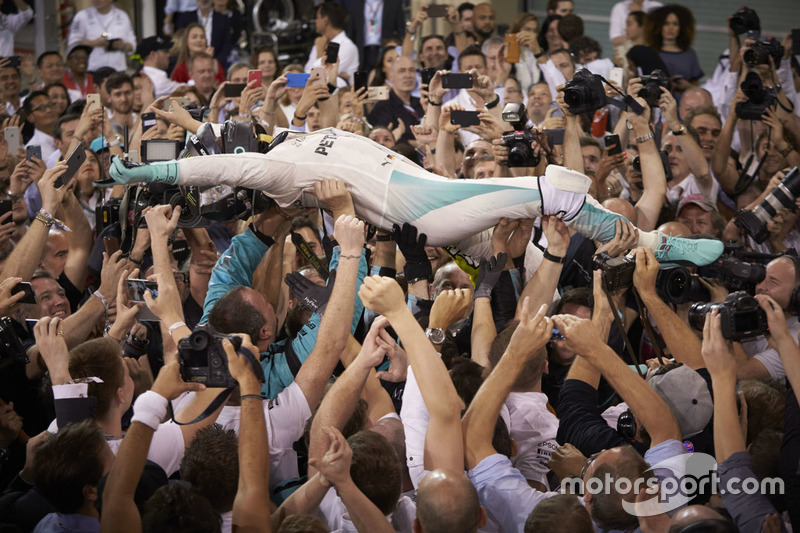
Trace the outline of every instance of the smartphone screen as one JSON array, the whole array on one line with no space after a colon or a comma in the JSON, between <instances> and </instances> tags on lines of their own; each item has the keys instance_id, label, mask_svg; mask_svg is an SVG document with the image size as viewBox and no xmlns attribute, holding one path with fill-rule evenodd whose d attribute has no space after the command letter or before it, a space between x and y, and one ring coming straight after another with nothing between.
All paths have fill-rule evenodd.
<instances>
[{"instance_id":1,"label":"smartphone screen","mask_svg":"<svg viewBox=\"0 0 800 533\"><path fill-rule=\"evenodd\" d=\"M158 282L141 279L127 279L126 284L127 292L129 300L133 302L144 302L144 296L145 292L150 291L153 298L157 298L158 294Z\"/></svg>"},{"instance_id":2,"label":"smartphone screen","mask_svg":"<svg viewBox=\"0 0 800 533\"><path fill-rule=\"evenodd\" d=\"M335 64L338 59L338 54L340 46L339 43L333 42L329 42L326 47L325 51L326 59L327 64Z\"/></svg>"},{"instance_id":3,"label":"smartphone screen","mask_svg":"<svg viewBox=\"0 0 800 533\"><path fill-rule=\"evenodd\" d=\"M30 282L19 282L12 290L11 294L13 295L22 292L26 294L18 303L36 304L36 300L35 295Z\"/></svg>"},{"instance_id":4,"label":"smartphone screen","mask_svg":"<svg viewBox=\"0 0 800 533\"><path fill-rule=\"evenodd\" d=\"M72 178L76 173L86 159L85 149L82 144L78 144L66 160L67 164L67 168L64 174L59 177L54 184L54 187L58 189L69 183Z\"/></svg>"},{"instance_id":5,"label":"smartphone screen","mask_svg":"<svg viewBox=\"0 0 800 533\"><path fill-rule=\"evenodd\" d=\"M262 71L258 70L250 70L248 74L248 84L254 80L257 82L252 87L253 89L262 87L262 83L263 75Z\"/></svg>"},{"instance_id":6,"label":"smartphone screen","mask_svg":"<svg viewBox=\"0 0 800 533\"><path fill-rule=\"evenodd\" d=\"M286 77L288 81L286 87L289 88L300 88L306 86L310 75L306 73L287 73Z\"/></svg>"},{"instance_id":7,"label":"smartphone screen","mask_svg":"<svg viewBox=\"0 0 800 533\"><path fill-rule=\"evenodd\" d=\"M473 80L471 74L459 73L449 73L442 76L442 87L446 89L468 89L473 87Z\"/></svg>"},{"instance_id":8,"label":"smartphone screen","mask_svg":"<svg viewBox=\"0 0 800 533\"><path fill-rule=\"evenodd\" d=\"M0 200L0 218L13 210L13 200ZM10 219L3 223L7 223L11 221Z\"/></svg>"},{"instance_id":9,"label":"smartphone screen","mask_svg":"<svg viewBox=\"0 0 800 533\"><path fill-rule=\"evenodd\" d=\"M367 88L369 73L365 71L356 71L354 74L354 88L356 92L363 88Z\"/></svg>"},{"instance_id":10,"label":"smartphone screen","mask_svg":"<svg viewBox=\"0 0 800 533\"><path fill-rule=\"evenodd\" d=\"M26 157L27 161L30 161L34 158L41 160L42 158L42 151L41 146L37 145L31 145L26 148Z\"/></svg>"},{"instance_id":11,"label":"smartphone screen","mask_svg":"<svg viewBox=\"0 0 800 533\"><path fill-rule=\"evenodd\" d=\"M227 98L236 98L241 96L242 92L247 85L243 83L227 83L223 91L224 96Z\"/></svg>"},{"instance_id":12,"label":"smartphone screen","mask_svg":"<svg viewBox=\"0 0 800 533\"><path fill-rule=\"evenodd\" d=\"M145 132L156 125L156 115L153 111L148 113L143 113L141 117L142 123L143 132Z\"/></svg>"},{"instance_id":13,"label":"smartphone screen","mask_svg":"<svg viewBox=\"0 0 800 533\"><path fill-rule=\"evenodd\" d=\"M480 125L479 112L477 111L469 111L453 110L451 113L451 124L465 127L477 125Z\"/></svg>"},{"instance_id":14,"label":"smartphone screen","mask_svg":"<svg viewBox=\"0 0 800 533\"><path fill-rule=\"evenodd\" d=\"M610 135L605 135L604 140L605 146L608 151L608 155L612 156L620 154L622 151L619 136L615 134Z\"/></svg>"}]
</instances>

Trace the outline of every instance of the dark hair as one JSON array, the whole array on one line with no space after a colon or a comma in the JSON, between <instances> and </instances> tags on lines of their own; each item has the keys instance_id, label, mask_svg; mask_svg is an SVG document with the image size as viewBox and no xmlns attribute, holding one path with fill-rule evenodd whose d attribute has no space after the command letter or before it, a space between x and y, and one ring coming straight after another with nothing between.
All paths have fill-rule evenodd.
<instances>
[{"instance_id":1,"label":"dark hair","mask_svg":"<svg viewBox=\"0 0 800 533\"><path fill-rule=\"evenodd\" d=\"M218 513L213 510L209 502L205 498L181 484L171 483L159 488L145 504L145 511L142 516L142 531L146 533L179 532L189 531L193 533L218 533L221 529L221 519Z\"/></svg>"},{"instance_id":2,"label":"dark hair","mask_svg":"<svg viewBox=\"0 0 800 533\"><path fill-rule=\"evenodd\" d=\"M27 114L32 114L33 102L35 98L43 96L49 99L48 93L43 90L36 90L31 92L25 100L23 104L23 108Z\"/></svg>"},{"instance_id":3,"label":"dark hair","mask_svg":"<svg viewBox=\"0 0 800 533\"><path fill-rule=\"evenodd\" d=\"M402 477L401 463L393 447L384 436L373 431L365 430L357 433L349 438L348 442L353 452L350 470L351 477L356 486L378 507L383 514L389 514L394 511L401 493Z\"/></svg>"},{"instance_id":4,"label":"dark hair","mask_svg":"<svg viewBox=\"0 0 800 533\"><path fill-rule=\"evenodd\" d=\"M540 27L539 33L537 37L541 50L548 53L548 43L546 37L546 35L550 25L555 21L559 21L562 17L562 16L555 14L551 15L548 15L542 23Z\"/></svg>"},{"instance_id":5,"label":"dark hair","mask_svg":"<svg viewBox=\"0 0 800 533\"><path fill-rule=\"evenodd\" d=\"M630 16L634 17L637 23L640 27L644 25L646 14L644 11L632 11L628 14L629 18Z\"/></svg>"},{"instance_id":6,"label":"dark hair","mask_svg":"<svg viewBox=\"0 0 800 533\"><path fill-rule=\"evenodd\" d=\"M562 313L564 307L568 304L573 304L588 307L590 310L593 309L593 296L592 289L587 287L579 287L570 289L564 292L560 299L553 304L548 312L548 316L551 316Z\"/></svg>"},{"instance_id":7,"label":"dark hair","mask_svg":"<svg viewBox=\"0 0 800 533\"><path fill-rule=\"evenodd\" d=\"M49 97L49 89L53 87L57 87L62 89L66 95L67 97L68 102L71 103L71 100L69 96L69 92L65 85L63 83L59 82L55 82L45 85L42 90L47 93Z\"/></svg>"},{"instance_id":8,"label":"dark hair","mask_svg":"<svg viewBox=\"0 0 800 533\"><path fill-rule=\"evenodd\" d=\"M783 429L785 421L785 404L786 390L783 385L774 380L765 381L757 380L741 380L738 385L738 390L743 393L748 407L748 420L746 440L747 444L752 443L762 431L770 429Z\"/></svg>"},{"instance_id":9,"label":"dark hair","mask_svg":"<svg viewBox=\"0 0 800 533\"><path fill-rule=\"evenodd\" d=\"M59 52L55 51L46 51L44 52L38 56L37 61L37 67L41 69L43 61L46 57L52 56L56 56L63 60Z\"/></svg>"},{"instance_id":10,"label":"dark hair","mask_svg":"<svg viewBox=\"0 0 800 533\"><path fill-rule=\"evenodd\" d=\"M547 7L548 11L557 9L558 7L558 3L562 1L568 1L574 5L574 4L573 0L548 0L548 5Z\"/></svg>"},{"instance_id":11,"label":"dark hair","mask_svg":"<svg viewBox=\"0 0 800 533\"><path fill-rule=\"evenodd\" d=\"M113 90L120 88L124 85L127 84L131 86L131 89L133 89L133 79L128 75L124 72L116 72L108 77L106 81L106 90L109 94Z\"/></svg>"},{"instance_id":12,"label":"dark hair","mask_svg":"<svg viewBox=\"0 0 800 533\"><path fill-rule=\"evenodd\" d=\"M108 446L102 429L92 420L87 420L77 423L71 423L60 429L58 433L48 438L37 451L33 472L36 488L58 512L66 514L76 513L84 503L83 489L88 485L96 487L104 473L105 467L101 459L104 447Z\"/></svg>"},{"instance_id":13,"label":"dark hair","mask_svg":"<svg viewBox=\"0 0 800 533\"><path fill-rule=\"evenodd\" d=\"M80 120L81 116L80 114L73 113L71 114L65 114L60 117L59 118L54 128L54 139L60 139L62 132L63 126L65 123L77 120Z\"/></svg>"},{"instance_id":14,"label":"dark hair","mask_svg":"<svg viewBox=\"0 0 800 533\"><path fill-rule=\"evenodd\" d=\"M105 80L113 74L117 72L116 70L110 67L101 67L93 72L93 78L95 87L99 88L104 86Z\"/></svg>"},{"instance_id":15,"label":"dark hair","mask_svg":"<svg viewBox=\"0 0 800 533\"><path fill-rule=\"evenodd\" d=\"M291 230L294 232L302 228L306 228L310 230L317 238L321 244L322 239L320 237L319 232L319 228L306 216L297 216L292 219Z\"/></svg>"},{"instance_id":16,"label":"dark hair","mask_svg":"<svg viewBox=\"0 0 800 533\"><path fill-rule=\"evenodd\" d=\"M624 495L616 491L617 483L611 483L609 491L602 491L594 497L592 508L592 517L595 523L602 529L626 529L634 527L639 523L636 516L626 512L622 506L622 499L634 503L636 496L632 491ZM652 472L648 475L649 466L638 452L630 445L621 446L620 456L614 464L604 463L597 467L592 477L604 481L609 474L613 480L625 478L631 481L652 478Z\"/></svg>"},{"instance_id":17,"label":"dark hair","mask_svg":"<svg viewBox=\"0 0 800 533\"><path fill-rule=\"evenodd\" d=\"M662 27L665 25L667 17L671 14L675 14L679 20L680 30L675 44L683 51L687 50L691 47L695 34L695 19L692 11L682 5L674 4L669 4L651 11L645 19L645 24L643 32L648 45L657 51L661 50L663 46Z\"/></svg>"},{"instance_id":18,"label":"dark hair","mask_svg":"<svg viewBox=\"0 0 800 533\"><path fill-rule=\"evenodd\" d=\"M88 384L88 395L97 399L94 418L99 419L105 416L110 411L113 400L118 390L124 386L124 374L122 352L119 344L110 338L106 337L87 341L73 348L69 354L69 373L74 378L98 377L103 383L92 382Z\"/></svg>"},{"instance_id":19,"label":"dark hair","mask_svg":"<svg viewBox=\"0 0 800 533\"><path fill-rule=\"evenodd\" d=\"M477 45L469 45L460 53L457 61L460 72L463 72L462 67L462 59L469 56L480 56L483 60L485 66L486 59L479 46Z\"/></svg>"},{"instance_id":20,"label":"dark hair","mask_svg":"<svg viewBox=\"0 0 800 533\"><path fill-rule=\"evenodd\" d=\"M589 135L581 135L579 141L581 147L592 146L598 148L602 154L603 149L599 141L593 137Z\"/></svg>"},{"instance_id":21,"label":"dark hair","mask_svg":"<svg viewBox=\"0 0 800 533\"><path fill-rule=\"evenodd\" d=\"M389 51L394 50L394 47L385 46L381 48L381 52L378 60L374 68L375 75L372 81L372 86L381 86L386 83L387 75L384 71L383 68L385 57Z\"/></svg>"},{"instance_id":22,"label":"dark hair","mask_svg":"<svg viewBox=\"0 0 800 533\"><path fill-rule=\"evenodd\" d=\"M218 423L199 430L186 451L180 466L181 478L191 483L192 490L204 497L208 500L215 511L223 513L231 510L237 493L239 473L238 450L238 440L236 434L233 430L225 430Z\"/></svg>"},{"instance_id":23,"label":"dark hair","mask_svg":"<svg viewBox=\"0 0 800 533\"><path fill-rule=\"evenodd\" d=\"M498 416L495 425L492 441L492 446L498 453L507 457L510 459L512 455L512 442L509 429L502 416Z\"/></svg>"},{"instance_id":24,"label":"dark hair","mask_svg":"<svg viewBox=\"0 0 800 533\"><path fill-rule=\"evenodd\" d=\"M327 1L319 6L319 13L321 17L327 17L330 23L334 28L342 30L345 29L349 18L349 15L345 8L336 3L331 1Z\"/></svg>"},{"instance_id":25,"label":"dark hair","mask_svg":"<svg viewBox=\"0 0 800 533\"><path fill-rule=\"evenodd\" d=\"M266 324L266 318L261 311L243 300L242 294L248 287L238 286L230 290L216 302L209 313L208 322L214 329L221 333L247 333L251 339L258 340L261 328Z\"/></svg>"},{"instance_id":26,"label":"dark hair","mask_svg":"<svg viewBox=\"0 0 800 533\"><path fill-rule=\"evenodd\" d=\"M414 163L421 167L422 163L418 151L409 144L404 142L396 144L393 150L397 153L405 157Z\"/></svg>"},{"instance_id":27,"label":"dark hair","mask_svg":"<svg viewBox=\"0 0 800 533\"><path fill-rule=\"evenodd\" d=\"M483 377L484 367L469 358L460 356L452 359L449 374L457 393L465 404L465 408L468 408L483 382Z\"/></svg>"},{"instance_id":28,"label":"dark hair","mask_svg":"<svg viewBox=\"0 0 800 533\"><path fill-rule=\"evenodd\" d=\"M524 533L534 533L542 531L557 533L591 533L595 531L588 511L575 495L567 494L560 494L542 501L531 511L526 521L524 529Z\"/></svg>"},{"instance_id":29,"label":"dark hair","mask_svg":"<svg viewBox=\"0 0 800 533\"><path fill-rule=\"evenodd\" d=\"M563 41L568 42L568 43L574 39L584 34L584 24L582 18L573 14L569 14L562 17L557 26L557 30Z\"/></svg>"},{"instance_id":30,"label":"dark hair","mask_svg":"<svg viewBox=\"0 0 800 533\"><path fill-rule=\"evenodd\" d=\"M431 34L424 36L420 41L420 50L428 40L435 39L442 41L442 43L446 45L445 39L442 35L438 34Z\"/></svg>"},{"instance_id":31,"label":"dark hair","mask_svg":"<svg viewBox=\"0 0 800 533\"><path fill-rule=\"evenodd\" d=\"M462 2L457 8L458 14L459 12L459 17L463 17L463 12L469 10L474 10L475 6L475 5L469 2Z\"/></svg>"},{"instance_id":32,"label":"dark hair","mask_svg":"<svg viewBox=\"0 0 800 533\"><path fill-rule=\"evenodd\" d=\"M197 52L189 58L186 62L187 69L190 73L192 71L194 64L196 60L201 59L214 60L214 57L204 52Z\"/></svg>"},{"instance_id":33,"label":"dark hair","mask_svg":"<svg viewBox=\"0 0 800 533\"><path fill-rule=\"evenodd\" d=\"M276 533L328 533L329 530L325 522L315 516L308 514L292 514L282 521Z\"/></svg>"},{"instance_id":34,"label":"dark hair","mask_svg":"<svg viewBox=\"0 0 800 533\"><path fill-rule=\"evenodd\" d=\"M602 55L602 48L599 42L591 37L585 35L581 35L569 41L569 48L576 58L580 58L580 53L587 53L596 52L599 59Z\"/></svg>"}]
</instances>

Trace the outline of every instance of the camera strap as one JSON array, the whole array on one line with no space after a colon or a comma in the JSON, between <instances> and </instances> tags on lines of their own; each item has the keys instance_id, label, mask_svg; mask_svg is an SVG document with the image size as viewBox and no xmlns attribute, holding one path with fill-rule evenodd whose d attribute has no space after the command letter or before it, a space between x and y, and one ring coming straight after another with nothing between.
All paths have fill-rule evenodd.
<instances>
[{"instance_id":1,"label":"camera strap","mask_svg":"<svg viewBox=\"0 0 800 533\"><path fill-rule=\"evenodd\" d=\"M619 90L605 78L599 74L595 74L599 79L605 83L614 91L623 97L623 102L621 102L612 98L606 98L607 103L625 111L629 109L638 115L641 115L644 111L644 107L639 104L632 96Z\"/></svg>"},{"instance_id":2,"label":"camera strap","mask_svg":"<svg viewBox=\"0 0 800 533\"><path fill-rule=\"evenodd\" d=\"M633 350L632 345L628 337L620 317L620 313L615 304L609 292L604 290L606 296L610 305L614 322L618 330L624 341L626 350L630 358L630 362L634 367L639 375L644 378L644 376L639 367L638 359Z\"/></svg>"},{"instance_id":3,"label":"camera strap","mask_svg":"<svg viewBox=\"0 0 800 533\"><path fill-rule=\"evenodd\" d=\"M180 422L176 420L171 401L167 403L170 418L176 425L191 425L206 419L227 402L234 388L225 388L219 393L199 415L192 420L187 422Z\"/></svg>"},{"instance_id":4,"label":"camera strap","mask_svg":"<svg viewBox=\"0 0 800 533\"><path fill-rule=\"evenodd\" d=\"M328 280L329 273L328 269L322 262L311 250L308 244L302 236L302 235L292 231L291 236L292 242L300 253L317 271L324 280Z\"/></svg>"},{"instance_id":5,"label":"camera strap","mask_svg":"<svg viewBox=\"0 0 800 533\"><path fill-rule=\"evenodd\" d=\"M664 359L664 354L661 341L662 341L661 337L657 335L653 328L649 318L648 311L638 292L634 286L632 290L636 300L642 322L646 332L650 339L660 365L662 367L667 365Z\"/></svg>"}]
</instances>

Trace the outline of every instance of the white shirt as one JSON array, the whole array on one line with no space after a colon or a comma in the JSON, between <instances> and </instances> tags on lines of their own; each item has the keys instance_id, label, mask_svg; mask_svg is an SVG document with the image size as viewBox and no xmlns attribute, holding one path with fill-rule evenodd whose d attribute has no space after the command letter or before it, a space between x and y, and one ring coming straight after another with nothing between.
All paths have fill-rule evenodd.
<instances>
[{"instance_id":1,"label":"white shirt","mask_svg":"<svg viewBox=\"0 0 800 533\"><path fill-rule=\"evenodd\" d=\"M197 5L196 0L167 0L164 10L166 14L178 12L186 12L193 11L197 9Z\"/></svg>"},{"instance_id":2,"label":"white shirt","mask_svg":"<svg viewBox=\"0 0 800 533\"><path fill-rule=\"evenodd\" d=\"M143 66L142 71L153 82L155 97L157 98L170 95L176 89L186 85L169 79L166 72L157 68L149 66Z\"/></svg>"},{"instance_id":3,"label":"white shirt","mask_svg":"<svg viewBox=\"0 0 800 533\"><path fill-rule=\"evenodd\" d=\"M771 378L778 380L783 380L786 376L785 371L778 352L770 347L766 337L760 336L754 339L742 342L742 346L746 353L761 362L766 368L769 373ZM792 339L797 340L798 332L800 332L800 323L797 316L790 316L786 321Z\"/></svg>"},{"instance_id":4,"label":"white shirt","mask_svg":"<svg viewBox=\"0 0 800 533\"><path fill-rule=\"evenodd\" d=\"M340 46L338 54L339 62L339 73L348 75L348 79L352 82L353 76L359 65L359 56L358 49L354 43L347 37L344 31L342 31L332 39L331 42L337 42ZM304 69L306 73L310 73L311 68L321 65L321 59L318 58L316 46L312 46L308 61L305 65Z\"/></svg>"},{"instance_id":5,"label":"white shirt","mask_svg":"<svg viewBox=\"0 0 800 533\"><path fill-rule=\"evenodd\" d=\"M58 149L55 143L55 138L37 129L35 129L33 135L28 143L26 143L25 147L39 145L42 151L42 160L47 161Z\"/></svg>"},{"instance_id":6,"label":"white shirt","mask_svg":"<svg viewBox=\"0 0 800 533\"><path fill-rule=\"evenodd\" d=\"M702 195L707 196L712 203L716 203L720 190L720 186L716 179L712 179L711 195L706 195L698 186L695 176L691 173L674 187L667 189L666 198L669 204L673 206L677 206L681 199L689 195Z\"/></svg>"},{"instance_id":7,"label":"white shirt","mask_svg":"<svg viewBox=\"0 0 800 533\"><path fill-rule=\"evenodd\" d=\"M518 453L512 460L513 465L530 481L535 481L547 486L548 463L552 452L559 447L556 438L559 421L547 408L547 397L544 393L532 392L511 392L504 403L508 408L511 422L510 433L512 438L516 441L518 448Z\"/></svg>"},{"instance_id":8,"label":"white shirt","mask_svg":"<svg viewBox=\"0 0 800 533\"><path fill-rule=\"evenodd\" d=\"M357 533L358 530L350 519L346 507L333 487L326 494L315 514L327 523L330 531L335 532ZM416 514L416 505L408 496L402 495L394 512L386 517L396 532L407 533L412 533L412 527Z\"/></svg>"},{"instance_id":9,"label":"white shirt","mask_svg":"<svg viewBox=\"0 0 800 533\"><path fill-rule=\"evenodd\" d=\"M0 57L8 57L14 55L14 45L15 33L33 18L34 12L29 6L26 10L15 14L0 14Z\"/></svg>"},{"instance_id":10,"label":"white shirt","mask_svg":"<svg viewBox=\"0 0 800 533\"><path fill-rule=\"evenodd\" d=\"M73 19L70 28L67 49L83 41L96 39L106 33L108 39L121 39L135 48L136 44L136 37L127 14L119 8L112 6L110 12L104 15L99 13L94 7L89 7L78 12ZM88 70L93 71L106 66L113 68L118 71L127 71L127 53L118 50L110 51L95 46L89 56Z\"/></svg>"},{"instance_id":11,"label":"white shirt","mask_svg":"<svg viewBox=\"0 0 800 533\"><path fill-rule=\"evenodd\" d=\"M614 5L610 14L609 39L612 40L617 37L626 35L625 28L626 20L630 12L630 6L633 0L624 0ZM648 12L663 5L661 2L650 0L644 0L641 11Z\"/></svg>"}]
</instances>

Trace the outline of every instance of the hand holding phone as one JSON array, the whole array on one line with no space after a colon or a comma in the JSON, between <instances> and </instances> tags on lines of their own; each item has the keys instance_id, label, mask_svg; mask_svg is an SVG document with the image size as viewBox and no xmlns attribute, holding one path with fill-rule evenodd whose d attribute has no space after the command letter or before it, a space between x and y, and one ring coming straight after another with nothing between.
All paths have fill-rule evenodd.
<instances>
[{"instance_id":1,"label":"hand holding phone","mask_svg":"<svg viewBox=\"0 0 800 533\"><path fill-rule=\"evenodd\" d=\"M263 74L261 70L250 70L248 73L248 79L247 86L254 80L257 82L252 85L251 89L257 89L262 87Z\"/></svg>"},{"instance_id":2,"label":"hand holding phone","mask_svg":"<svg viewBox=\"0 0 800 533\"><path fill-rule=\"evenodd\" d=\"M86 159L86 154L85 149L82 144L79 143L69 155L66 161L67 167L64 173L55 180L54 186L57 190L69 183Z\"/></svg>"},{"instance_id":3,"label":"hand holding phone","mask_svg":"<svg viewBox=\"0 0 800 533\"><path fill-rule=\"evenodd\" d=\"M26 161L30 161L34 158L42 160L42 149L40 145L31 145L26 148Z\"/></svg>"},{"instance_id":4,"label":"hand holding phone","mask_svg":"<svg viewBox=\"0 0 800 533\"><path fill-rule=\"evenodd\" d=\"M4 137L8 145L8 153L11 155L16 155L19 150L21 144L20 139L20 132L19 127L15 126L9 126L4 129Z\"/></svg>"},{"instance_id":5,"label":"hand holding phone","mask_svg":"<svg viewBox=\"0 0 800 533\"><path fill-rule=\"evenodd\" d=\"M605 147L609 156L613 156L622 153L622 150L619 135L614 134L610 135L605 135L604 140Z\"/></svg>"},{"instance_id":6,"label":"hand holding phone","mask_svg":"<svg viewBox=\"0 0 800 533\"><path fill-rule=\"evenodd\" d=\"M326 63L331 65L336 63L338 59L338 54L340 46L339 43L334 42L330 41L326 46L325 52L326 58Z\"/></svg>"},{"instance_id":7,"label":"hand holding phone","mask_svg":"<svg viewBox=\"0 0 800 533\"><path fill-rule=\"evenodd\" d=\"M307 85L310 75L306 73L286 73L287 82L286 87L289 88L303 88Z\"/></svg>"},{"instance_id":8,"label":"hand holding phone","mask_svg":"<svg viewBox=\"0 0 800 533\"><path fill-rule=\"evenodd\" d=\"M35 295L30 282L20 282L12 288L11 293L12 296L16 294L21 292L25 294L17 303L30 304L37 304L36 300Z\"/></svg>"},{"instance_id":9,"label":"hand holding phone","mask_svg":"<svg viewBox=\"0 0 800 533\"><path fill-rule=\"evenodd\" d=\"M470 73L447 73L442 76L442 88L447 89L471 89L473 86L473 79Z\"/></svg>"},{"instance_id":10,"label":"hand holding phone","mask_svg":"<svg viewBox=\"0 0 800 533\"><path fill-rule=\"evenodd\" d=\"M479 111L474 111L452 110L450 121L452 125L458 125L462 127L476 126L480 124Z\"/></svg>"},{"instance_id":11,"label":"hand holding phone","mask_svg":"<svg viewBox=\"0 0 800 533\"><path fill-rule=\"evenodd\" d=\"M157 282L143 279L126 279L126 288L128 297L130 302L139 303L145 303L144 296L145 292L150 291L152 298L158 298L158 286Z\"/></svg>"}]
</instances>

